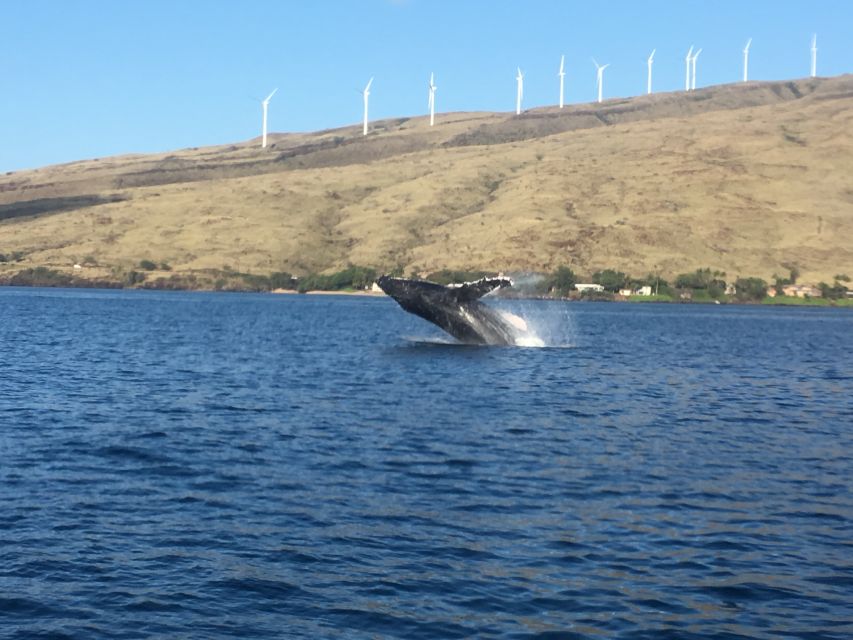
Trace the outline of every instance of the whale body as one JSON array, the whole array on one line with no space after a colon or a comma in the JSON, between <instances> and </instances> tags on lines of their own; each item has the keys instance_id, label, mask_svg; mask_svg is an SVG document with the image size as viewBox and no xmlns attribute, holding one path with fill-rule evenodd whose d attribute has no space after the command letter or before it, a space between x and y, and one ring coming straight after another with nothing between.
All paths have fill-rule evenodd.
<instances>
[{"instance_id":1,"label":"whale body","mask_svg":"<svg viewBox=\"0 0 853 640\"><path fill-rule=\"evenodd\" d=\"M429 281L382 276L377 281L378 286L408 312L430 321L461 342L468 344L516 345L519 331L527 329L523 319L506 312L493 309L481 302L480 298L495 289L511 286L512 282L506 278L486 278L456 286L446 286Z\"/></svg>"}]
</instances>

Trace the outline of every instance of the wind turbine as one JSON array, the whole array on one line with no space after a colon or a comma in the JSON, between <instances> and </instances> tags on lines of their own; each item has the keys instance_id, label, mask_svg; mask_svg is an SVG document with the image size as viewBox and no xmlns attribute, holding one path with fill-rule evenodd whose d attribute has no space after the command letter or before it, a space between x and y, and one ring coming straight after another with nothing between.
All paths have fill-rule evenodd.
<instances>
[{"instance_id":1,"label":"wind turbine","mask_svg":"<svg viewBox=\"0 0 853 640\"><path fill-rule=\"evenodd\" d=\"M365 87L363 91L364 110L363 121L363 134L365 137L368 133L368 103L370 92L370 88L373 81L373 77L371 77L369 81Z\"/></svg>"},{"instance_id":2,"label":"wind turbine","mask_svg":"<svg viewBox=\"0 0 853 640\"><path fill-rule=\"evenodd\" d=\"M261 102L262 106L262 148L266 148L267 144L267 131L268 109L269 103L271 99L278 89L276 88Z\"/></svg>"},{"instance_id":3,"label":"wind turbine","mask_svg":"<svg viewBox=\"0 0 853 640\"><path fill-rule=\"evenodd\" d=\"M690 91L690 80L691 76L690 74L692 51L693 53L693 46L692 44L689 50L685 59L686 65L685 91Z\"/></svg>"},{"instance_id":4,"label":"wind turbine","mask_svg":"<svg viewBox=\"0 0 853 640\"><path fill-rule=\"evenodd\" d=\"M428 107L430 111L430 126L434 125L435 96L435 92L437 88L434 82L434 74L431 72L429 86L429 90Z\"/></svg>"},{"instance_id":5,"label":"wind turbine","mask_svg":"<svg viewBox=\"0 0 853 640\"><path fill-rule=\"evenodd\" d=\"M606 68L611 64L599 65L593 57L592 61L596 67L597 73L598 103L602 102L603 77L603 73Z\"/></svg>"},{"instance_id":6,"label":"wind turbine","mask_svg":"<svg viewBox=\"0 0 853 640\"><path fill-rule=\"evenodd\" d=\"M564 54L561 57L560 69L558 75L560 79L559 107L562 109L564 105L564 78L565 74L564 69Z\"/></svg>"},{"instance_id":7,"label":"wind turbine","mask_svg":"<svg viewBox=\"0 0 853 640\"><path fill-rule=\"evenodd\" d=\"M648 70L647 85L647 94L652 94L652 70L653 60L656 49L653 49L647 61Z\"/></svg>"},{"instance_id":8,"label":"wind turbine","mask_svg":"<svg viewBox=\"0 0 853 640\"><path fill-rule=\"evenodd\" d=\"M523 75L519 67L516 78L517 82L517 95L516 114L519 115L521 111L521 106L523 95Z\"/></svg>"},{"instance_id":9,"label":"wind turbine","mask_svg":"<svg viewBox=\"0 0 853 640\"><path fill-rule=\"evenodd\" d=\"M812 42L811 51L811 77L816 77L816 56L817 52L816 41L816 34L814 34Z\"/></svg>"},{"instance_id":10,"label":"wind turbine","mask_svg":"<svg viewBox=\"0 0 853 640\"><path fill-rule=\"evenodd\" d=\"M691 90L696 90L696 61L698 57L702 50L701 48L693 54L692 61L692 77Z\"/></svg>"},{"instance_id":11,"label":"wind turbine","mask_svg":"<svg viewBox=\"0 0 853 640\"><path fill-rule=\"evenodd\" d=\"M744 58L743 61L743 82L748 82L748 63L749 49L753 38L749 38L743 51Z\"/></svg>"}]
</instances>

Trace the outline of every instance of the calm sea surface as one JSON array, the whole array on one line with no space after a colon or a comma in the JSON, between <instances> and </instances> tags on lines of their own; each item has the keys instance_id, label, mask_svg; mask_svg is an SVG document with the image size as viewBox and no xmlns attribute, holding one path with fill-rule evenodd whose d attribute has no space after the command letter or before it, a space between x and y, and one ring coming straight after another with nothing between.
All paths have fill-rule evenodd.
<instances>
[{"instance_id":1,"label":"calm sea surface","mask_svg":"<svg viewBox=\"0 0 853 640\"><path fill-rule=\"evenodd\" d=\"M853 638L853 314L850 310L529 302L520 309L557 347L534 349L446 345L439 331L385 299L351 297L0 289L0 638Z\"/></svg>"}]
</instances>

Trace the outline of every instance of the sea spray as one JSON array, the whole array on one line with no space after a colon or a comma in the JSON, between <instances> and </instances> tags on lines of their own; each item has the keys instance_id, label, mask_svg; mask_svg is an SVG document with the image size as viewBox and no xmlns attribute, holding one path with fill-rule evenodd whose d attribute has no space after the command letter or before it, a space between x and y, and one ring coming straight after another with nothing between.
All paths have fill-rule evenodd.
<instances>
[{"instance_id":1,"label":"sea spray","mask_svg":"<svg viewBox=\"0 0 853 640\"><path fill-rule=\"evenodd\" d=\"M510 276L512 283L512 288L507 291L502 290L501 294L509 293L510 296L515 295L530 296L542 293L542 286L546 278L543 274L537 273L515 273Z\"/></svg>"},{"instance_id":2,"label":"sea spray","mask_svg":"<svg viewBox=\"0 0 853 640\"><path fill-rule=\"evenodd\" d=\"M503 300L489 302L500 311L510 324L517 329L516 346L531 346L563 348L573 348L576 343L576 328L569 303L561 300L539 300L521 299Z\"/></svg>"}]
</instances>

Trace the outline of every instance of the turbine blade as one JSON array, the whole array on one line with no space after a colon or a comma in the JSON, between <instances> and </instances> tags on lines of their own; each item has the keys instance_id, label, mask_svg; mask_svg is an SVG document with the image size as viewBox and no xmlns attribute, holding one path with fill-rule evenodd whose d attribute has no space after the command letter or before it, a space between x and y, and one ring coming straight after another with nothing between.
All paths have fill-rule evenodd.
<instances>
[{"instance_id":1,"label":"turbine blade","mask_svg":"<svg viewBox=\"0 0 853 640\"><path fill-rule=\"evenodd\" d=\"M656 49L653 49L648 59L649 62L652 62L656 51Z\"/></svg>"},{"instance_id":2,"label":"turbine blade","mask_svg":"<svg viewBox=\"0 0 853 640\"><path fill-rule=\"evenodd\" d=\"M591 59L596 68L599 68L600 66L597 62L594 57Z\"/></svg>"},{"instance_id":3,"label":"turbine blade","mask_svg":"<svg viewBox=\"0 0 853 640\"><path fill-rule=\"evenodd\" d=\"M374 78L372 76L369 81L365 87L364 92L369 92L371 86Z\"/></svg>"}]
</instances>

